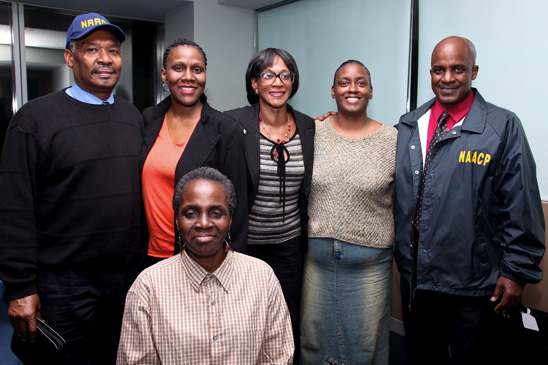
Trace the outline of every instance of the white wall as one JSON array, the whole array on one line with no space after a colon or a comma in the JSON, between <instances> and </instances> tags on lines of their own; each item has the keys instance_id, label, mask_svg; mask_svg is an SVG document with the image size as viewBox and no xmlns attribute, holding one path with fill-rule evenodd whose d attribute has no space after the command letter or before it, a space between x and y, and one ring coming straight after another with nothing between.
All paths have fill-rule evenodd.
<instances>
[{"instance_id":1,"label":"white wall","mask_svg":"<svg viewBox=\"0 0 548 365\"><path fill-rule=\"evenodd\" d=\"M216 0L200 0L190 4L185 4L175 12L166 14L165 26L166 32L165 42L167 47L176 37L185 37L193 40L201 46L205 52L208 60L206 93L209 103L215 108L221 111L247 105L245 94L245 72L248 63L253 53L254 25L254 11L246 9L237 8L218 4Z\"/></svg>"},{"instance_id":2,"label":"white wall","mask_svg":"<svg viewBox=\"0 0 548 365\"><path fill-rule=\"evenodd\" d=\"M4 65L8 65L11 66L12 62L12 60L11 45L5 44L0 44L0 64Z\"/></svg>"},{"instance_id":3,"label":"white wall","mask_svg":"<svg viewBox=\"0 0 548 365\"><path fill-rule=\"evenodd\" d=\"M185 38L193 40L194 38L194 1L185 3L175 10L165 14L164 41L166 48L174 40L178 38Z\"/></svg>"},{"instance_id":4,"label":"white wall","mask_svg":"<svg viewBox=\"0 0 548 365\"><path fill-rule=\"evenodd\" d=\"M26 47L25 51L26 55L26 63L31 69L34 65L37 68L49 68L49 67L66 65L64 58L64 50L44 48L32 47Z\"/></svg>"},{"instance_id":5,"label":"white wall","mask_svg":"<svg viewBox=\"0 0 548 365\"><path fill-rule=\"evenodd\" d=\"M546 161L548 154L548 121L544 115L548 93L548 69L547 65L548 51L546 40L548 33L548 24L545 19L548 14L548 2L540 0L504 0L492 1L460 0L457 7L454 2L446 2L435 0L420 0L420 8L419 103L423 103L434 96L430 86L429 66L432 49L443 38L453 35L463 36L470 39L476 46L479 69L478 77L473 84L487 101L513 111L520 117L536 160L538 180L543 200L548 200L548 165Z\"/></svg>"}]
</instances>

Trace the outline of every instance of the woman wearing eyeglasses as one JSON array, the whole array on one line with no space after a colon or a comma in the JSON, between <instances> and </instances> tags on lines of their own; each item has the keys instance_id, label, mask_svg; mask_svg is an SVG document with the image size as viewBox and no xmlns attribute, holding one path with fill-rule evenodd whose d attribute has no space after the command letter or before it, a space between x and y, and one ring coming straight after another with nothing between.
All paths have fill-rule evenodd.
<instances>
[{"instance_id":1,"label":"woman wearing eyeglasses","mask_svg":"<svg viewBox=\"0 0 548 365\"><path fill-rule=\"evenodd\" d=\"M249 229L247 253L266 261L273 269L279 280L290 311L296 347L298 350L300 303L304 254L307 240L307 202L311 184L314 138L314 119L294 110L287 101L296 94L299 84L299 74L295 59L284 49L268 48L257 53L250 61L246 74L247 99L251 105L226 112L240 123L244 137L244 145L248 176Z\"/></svg>"}]
</instances>

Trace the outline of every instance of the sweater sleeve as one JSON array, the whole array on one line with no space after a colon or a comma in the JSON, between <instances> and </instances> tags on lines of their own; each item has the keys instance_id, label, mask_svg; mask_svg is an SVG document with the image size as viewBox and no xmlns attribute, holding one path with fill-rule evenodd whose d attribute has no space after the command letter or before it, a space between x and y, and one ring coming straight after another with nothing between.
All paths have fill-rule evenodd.
<instances>
[{"instance_id":1,"label":"sweater sleeve","mask_svg":"<svg viewBox=\"0 0 548 365\"><path fill-rule=\"evenodd\" d=\"M37 265L37 239L35 211L40 164L42 152L33 135L22 127L20 121L25 118L23 110L14 116L6 137L0 168L0 278L6 285L9 300L20 298L37 293L35 284Z\"/></svg>"}]
</instances>

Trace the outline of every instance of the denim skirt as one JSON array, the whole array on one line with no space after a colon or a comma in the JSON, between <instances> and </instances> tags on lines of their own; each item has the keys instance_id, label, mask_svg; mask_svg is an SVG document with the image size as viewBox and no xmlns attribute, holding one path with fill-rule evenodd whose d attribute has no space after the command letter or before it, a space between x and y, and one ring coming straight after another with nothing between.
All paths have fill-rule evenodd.
<instances>
[{"instance_id":1,"label":"denim skirt","mask_svg":"<svg viewBox=\"0 0 548 365\"><path fill-rule=\"evenodd\" d=\"M302 364L332 364L343 365L366 364L388 364L389 356L389 334L393 252L392 248L378 248L366 247L328 238L310 238L305 263L302 297L301 316L301 348Z\"/></svg>"}]
</instances>

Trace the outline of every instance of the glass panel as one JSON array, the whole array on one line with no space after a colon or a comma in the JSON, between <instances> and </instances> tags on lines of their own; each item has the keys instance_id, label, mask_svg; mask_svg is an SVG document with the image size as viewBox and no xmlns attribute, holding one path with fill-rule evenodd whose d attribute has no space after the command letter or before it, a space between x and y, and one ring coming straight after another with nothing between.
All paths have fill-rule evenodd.
<instances>
[{"instance_id":1,"label":"glass panel","mask_svg":"<svg viewBox=\"0 0 548 365\"><path fill-rule=\"evenodd\" d=\"M12 55L12 40L10 23L11 15L11 8L9 4L0 2L0 157L7 128L13 112L12 106L13 94L13 78Z\"/></svg>"},{"instance_id":2,"label":"glass panel","mask_svg":"<svg viewBox=\"0 0 548 365\"><path fill-rule=\"evenodd\" d=\"M293 55L297 62L300 73L300 83L299 90L291 103L295 108L312 116L322 115L329 110L335 110L336 106L330 95L335 70L343 62L349 59L355 59L364 63L370 69L375 96L369 105L368 116L389 125L394 125L406 110L410 8L410 0L365 1L361 0L302 0L297 2L263 12L258 14L258 48L276 47L285 49Z\"/></svg>"},{"instance_id":3,"label":"glass panel","mask_svg":"<svg viewBox=\"0 0 548 365\"><path fill-rule=\"evenodd\" d=\"M30 100L70 86L73 82L71 70L65 64L63 53L65 48L66 32L76 13L62 13L40 8L25 6L24 11L25 37L25 53L27 80L27 99Z\"/></svg>"}]
</instances>

